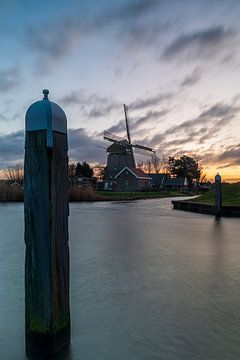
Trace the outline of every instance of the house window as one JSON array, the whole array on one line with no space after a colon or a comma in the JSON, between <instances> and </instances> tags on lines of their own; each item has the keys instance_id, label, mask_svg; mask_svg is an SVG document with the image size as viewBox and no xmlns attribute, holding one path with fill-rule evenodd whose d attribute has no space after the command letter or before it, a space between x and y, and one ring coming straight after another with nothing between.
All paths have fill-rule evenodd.
<instances>
[{"instance_id":1,"label":"house window","mask_svg":"<svg viewBox=\"0 0 240 360\"><path fill-rule=\"evenodd\" d=\"M125 186L128 186L129 184L128 180L125 180Z\"/></svg>"}]
</instances>

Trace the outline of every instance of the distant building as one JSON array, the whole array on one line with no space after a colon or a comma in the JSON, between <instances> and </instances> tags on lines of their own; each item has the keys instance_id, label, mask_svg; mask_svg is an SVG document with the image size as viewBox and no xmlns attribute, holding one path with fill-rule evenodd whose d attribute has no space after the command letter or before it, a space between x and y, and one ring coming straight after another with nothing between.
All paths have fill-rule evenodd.
<instances>
[{"instance_id":1,"label":"distant building","mask_svg":"<svg viewBox=\"0 0 240 360\"><path fill-rule=\"evenodd\" d=\"M165 190L175 190L183 192L187 190L188 188L188 182L187 178L177 177L179 178L165 178L163 185L164 185Z\"/></svg>"},{"instance_id":2,"label":"distant building","mask_svg":"<svg viewBox=\"0 0 240 360\"><path fill-rule=\"evenodd\" d=\"M187 178L181 178L183 177L175 178L171 178L169 174L164 173L160 173L156 174L157 173L152 173L148 175L151 177L152 185L153 189L167 191L175 190L185 192L188 188L188 183Z\"/></svg>"},{"instance_id":3,"label":"distant building","mask_svg":"<svg viewBox=\"0 0 240 360\"><path fill-rule=\"evenodd\" d=\"M151 181L153 189L163 189L164 187L164 181L168 178L170 178L170 175L165 173L150 173L149 176L151 177Z\"/></svg>"},{"instance_id":4,"label":"distant building","mask_svg":"<svg viewBox=\"0 0 240 360\"><path fill-rule=\"evenodd\" d=\"M93 190L94 189L96 188L97 178L98 177L86 177L74 176L76 177L69 178L69 182L74 185L76 185L80 187L87 185L92 186Z\"/></svg>"},{"instance_id":5,"label":"distant building","mask_svg":"<svg viewBox=\"0 0 240 360\"><path fill-rule=\"evenodd\" d=\"M107 181L105 181L105 189L116 191L140 191L147 190L152 188L151 181L151 177L143 172L141 169L135 168L131 168L126 166L116 174L111 180Z\"/></svg>"}]
</instances>

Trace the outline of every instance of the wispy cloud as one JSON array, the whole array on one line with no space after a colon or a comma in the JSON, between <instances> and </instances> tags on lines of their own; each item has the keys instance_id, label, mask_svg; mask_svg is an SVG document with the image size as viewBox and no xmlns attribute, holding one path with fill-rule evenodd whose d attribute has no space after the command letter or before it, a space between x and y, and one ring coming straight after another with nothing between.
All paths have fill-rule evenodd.
<instances>
[{"instance_id":1,"label":"wispy cloud","mask_svg":"<svg viewBox=\"0 0 240 360\"><path fill-rule=\"evenodd\" d=\"M70 106L75 105L79 107L83 111L86 117L93 118L103 117L109 115L113 111L117 109L121 104L114 100L107 97L100 96L96 94L90 94L82 89L77 91L73 91L69 94L59 99L59 102L65 106Z\"/></svg>"},{"instance_id":2,"label":"wispy cloud","mask_svg":"<svg viewBox=\"0 0 240 360\"><path fill-rule=\"evenodd\" d=\"M106 158L106 151L100 147L106 146L104 140L98 137L95 137L95 135L87 132L85 128L79 128L77 129L69 129L68 133L69 145L69 157L71 161L78 161L99 162L104 162ZM8 165L12 165L18 163L23 162L24 148L24 130L19 130L19 131L4 135L0 135L0 169L5 169Z\"/></svg>"},{"instance_id":3,"label":"wispy cloud","mask_svg":"<svg viewBox=\"0 0 240 360\"><path fill-rule=\"evenodd\" d=\"M232 53L232 46L235 39L235 32L230 29L226 29L222 26L218 26L186 34L182 34L175 39L168 45L163 53L163 59L168 60L179 60L180 57L188 60L192 60L198 58L202 58L206 57L211 58L212 56L216 57L220 53L224 53L226 49Z\"/></svg>"},{"instance_id":4,"label":"wispy cloud","mask_svg":"<svg viewBox=\"0 0 240 360\"><path fill-rule=\"evenodd\" d=\"M130 123L129 124L130 130L133 136L136 134L140 134L141 133L140 129L143 127L149 127L149 126L153 120L155 124L156 120L166 115L169 111L170 110L164 109L164 110L148 111L142 116L138 118L135 117L130 119ZM117 124L115 124L107 129L105 130L108 132L118 135L122 135L123 131L126 135L126 125L125 120L121 119ZM145 129L144 134L147 130Z\"/></svg>"},{"instance_id":5,"label":"wispy cloud","mask_svg":"<svg viewBox=\"0 0 240 360\"><path fill-rule=\"evenodd\" d=\"M181 83L180 86L183 87L187 87L195 85L196 83L200 81L201 76L201 72L199 67L198 67L194 69L190 75L187 75Z\"/></svg>"},{"instance_id":6,"label":"wispy cloud","mask_svg":"<svg viewBox=\"0 0 240 360\"><path fill-rule=\"evenodd\" d=\"M219 162L228 162L232 165L239 165L240 153L240 144L236 144L238 145L233 145L229 147L226 148L225 151L224 151L218 155L216 160Z\"/></svg>"},{"instance_id":7,"label":"wispy cloud","mask_svg":"<svg viewBox=\"0 0 240 360\"><path fill-rule=\"evenodd\" d=\"M90 134L83 128L79 128L77 129L69 129L68 135L69 137L69 156L71 161L77 161L100 162L104 162L106 155L106 151L100 147L104 147L106 145L104 141L98 137L95 137L94 134Z\"/></svg>"},{"instance_id":8,"label":"wispy cloud","mask_svg":"<svg viewBox=\"0 0 240 360\"><path fill-rule=\"evenodd\" d=\"M149 111L143 116L142 116L135 121L134 120L133 126L135 131L136 130L143 126L148 126L150 122L155 121L155 120L160 118L166 115L170 110L166 109L158 111Z\"/></svg>"},{"instance_id":9,"label":"wispy cloud","mask_svg":"<svg viewBox=\"0 0 240 360\"><path fill-rule=\"evenodd\" d=\"M164 101L172 99L175 95L175 93L171 92L167 92L169 93L162 93L156 94L152 96L149 96L143 99L137 99L128 106L133 110L139 110L144 109L151 106L151 107L154 106L158 105Z\"/></svg>"},{"instance_id":10,"label":"wispy cloud","mask_svg":"<svg viewBox=\"0 0 240 360\"><path fill-rule=\"evenodd\" d=\"M201 149L202 145L209 142L210 149L212 145L212 141L219 133L224 131L225 127L229 125L232 120L236 117L240 110L240 107L234 105L221 103L217 103L202 112L195 118L185 121L180 124L171 127L162 133L156 133L152 138L146 137L143 141L151 146L156 148L161 153L169 155L180 155L186 152L187 153L196 152L196 148ZM209 153L205 152L204 156L204 160L208 159L210 162L210 156L213 156L214 150L211 149ZM220 146L217 142L215 145ZM230 152L233 149L229 149ZM215 154L214 159L216 160Z\"/></svg>"},{"instance_id":11,"label":"wispy cloud","mask_svg":"<svg viewBox=\"0 0 240 360\"><path fill-rule=\"evenodd\" d=\"M5 168L9 165L13 164L17 162L22 162L23 160L24 138L24 131L22 130L18 130L20 131L9 133L11 134L4 135L0 135L0 168Z\"/></svg>"},{"instance_id":12,"label":"wispy cloud","mask_svg":"<svg viewBox=\"0 0 240 360\"><path fill-rule=\"evenodd\" d=\"M20 68L16 66L17 67L12 67L4 70L0 70L0 93L3 93L11 91L18 87L21 83L21 73Z\"/></svg>"},{"instance_id":13,"label":"wispy cloud","mask_svg":"<svg viewBox=\"0 0 240 360\"><path fill-rule=\"evenodd\" d=\"M126 26L126 24L132 24L138 19L158 6L160 0L135 0L129 2L123 6L119 7L111 8L102 12L94 17L90 17L79 13L63 17L59 20L53 20L50 22L45 22L41 25L35 26L28 26L25 36L25 40L28 47L32 50L41 55L41 63L42 71L46 71L53 65L55 60L59 60L67 55L76 47L80 45L83 39L92 34L98 34L103 30L117 24L119 25Z\"/></svg>"},{"instance_id":14,"label":"wispy cloud","mask_svg":"<svg viewBox=\"0 0 240 360\"><path fill-rule=\"evenodd\" d=\"M123 27L119 32L117 36L118 40L121 40L121 44L122 44L130 51L134 51L141 49L146 52L146 48L148 48L157 46L158 47L163 39L162 38L166 33L169 28L168 24L155 23L149 22L150 23L145 22L140 24L133 23L128 25L127 27Z\"/></svg>"}]
</instances>

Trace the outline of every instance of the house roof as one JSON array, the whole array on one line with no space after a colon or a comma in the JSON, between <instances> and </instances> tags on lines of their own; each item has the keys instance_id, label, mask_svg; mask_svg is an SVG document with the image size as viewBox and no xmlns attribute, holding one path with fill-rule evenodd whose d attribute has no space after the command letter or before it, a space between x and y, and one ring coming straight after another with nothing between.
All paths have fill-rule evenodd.
<instances>
[{"instance_id":1,"label":"house roof","mask_svg":"<svg viewBox=\"0 0 240 360\"><path fill-rule=\"evenodd\" d=\"M180 177L178 178L165 178L164 181L164 185L169 186L182 186L187 185L187 179L185 178Z\"/></svg>"},{"instance_id":2,"label":"house roof","mask_svg":"<svg viewBox=\"0 0 240 360\"><path fill-rule=\"evenodd\" d=\"M164 181L165 178L169 177L169 175L164 173L152 173L148 175L151 177L152 181L153 184L156 185L162 185Z\"/></svg>"},{"instance_id":3,"label":"house roof","mask_svg":"<svg viewBox=\"0 0 240 360\"><path fill-rule=\"evenodd\" d=\"M138 168L137 169L135 168L130 168L126 166L127 167L125 167L115 175L114 179L116 179L126 170L127 170L133 174L136 178L141 179L147 180L151 180L151 177L148 175L144 173L145 172Z\"/></svg>"}]
</instances>

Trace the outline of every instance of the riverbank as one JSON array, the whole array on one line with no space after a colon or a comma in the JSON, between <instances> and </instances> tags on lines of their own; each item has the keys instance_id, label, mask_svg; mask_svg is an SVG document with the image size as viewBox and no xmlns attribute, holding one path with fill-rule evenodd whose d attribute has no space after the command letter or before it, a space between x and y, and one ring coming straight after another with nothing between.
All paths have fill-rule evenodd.
<instances>
[{"instance_id":1,"label":"riverbank","mask_svg":"<svg viewBox=\"0 0 240 360\"><path fill-rule=\"evenodd\" d=\"M172 201L173 207L174 209L194 212L212 215L215 215L216 212L215 207L215 191L210 192L206 193L195 198L190 200L178 201ZM222 191L222 216L231 217L240 217L240 184L231 184L229 185L223 186Z\"/></svg>"},{"instance_id":2,"label":"riverbank","mask_svg":"<svg viewBox=\"0 0 240 360\"><path fill-rule=\"evenodd\" d=\"M178 197L183 196L183 194L176 191L172 191L166 192L163 191L159 192L149 192L151 191L145 192L115 192L99 191L95 193L102 197L106 200L117 201L131 200L150 199L166 198L171 197ZM188 196L185 193L184 196Z\"/></svg>"},{"instance_id":3,"label":"riverbank","mask_svg":"<svg viewBox=\"0 0 240 360\"><path fill-rule=\"evenodd\" d=\"M85 186L81 187L75 186L69 186L69 202L84 202L107 201L128 201L144 199L153 199L162 198L183 196L183 194L176 192L171 191L171 192L134 192L120 192L98 191L94 191L91 186ZM23 202L24 196L24 192L23 188L16 186L1 186L0 191L0 202Z\"/></svg>"}]
</instances>

